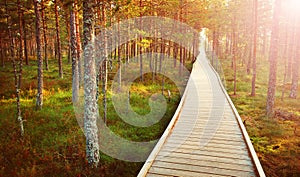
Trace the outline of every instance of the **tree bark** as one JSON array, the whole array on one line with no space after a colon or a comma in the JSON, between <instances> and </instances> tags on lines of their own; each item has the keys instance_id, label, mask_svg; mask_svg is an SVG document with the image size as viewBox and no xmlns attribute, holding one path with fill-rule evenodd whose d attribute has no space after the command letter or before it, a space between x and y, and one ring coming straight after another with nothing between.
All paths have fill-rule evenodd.
<instances>
[{"instance_id":1,"label":"tree bark","mask_svg":"<svg viewBox=\"0 0 300 177\"><path fill-rule=\"evenodd\" d=\"M73 103L77 103L79 94L79 78L78 67L77 48L76 29L75 21L74 8L74 4L72 4L72 6L70 10L70 35L71 49L72 67L72 99Z\"/></svg>"},{"instance_id":2,"label":"tree bark","mask_svg":"<svg viewBox=\"0 0 300 177\"><path fill-rule=\"evenodd\" d=\"M236 22L236 18L235 16L233 20L232 37L233 42L232 53L233 56L232 61L232 66L234 73L234 95L236 95L237 89L237 70L236 66L237 54L237 40L238 42L236 32L236 27L235 20Z\"/></svg>"},{"instance_id":3,"label":"tree bark","mask_svg":"<svg viewBox=\"0 0 300 177\"><path fill-rule=\"evenodd\" d=\"M67 8L66 11L64 13L65 22L67 35L68 43L68 49L67 60L69 65L72 61L71 54L71 43L70 39L71 41L70 32L70 24L69 22L70 18L70 14L67 13Z\"/></svg>"},{"instance_id":4,"label":"tree bark","mask_svg":"<svg viewBox=\"0 0 300 177\"><path fill-rule=\"evenodd\" d=\"M289 24L285 25L285 31L284 46L283 56L284 58L284 72L283 76L284 76L283 80L283 84L281 97L281 101L285 100L284 99L285 91L285 87L287 79L287 68L288 56L287 58L289 51L288 52L289 33L289 29L288 31L289 27L288 25Z\"/></svg>"},{"instance_id":5,"label":"tree bark","mask_svg":"<svg viewBox=\"0 0 300 177\"><path fill-rule=\"evenodd\" d=\"M108 54L108 39L107 35L109 34L104 34L104 47L105 57L101 65L101 71L100 71L102 82L102 91L103 97L102 101L103 107L103 118L105 124L107 120L107 90L108 72L108 62L107 58ZM101 23L103 27L106 27L107 23L106 8L106 7L105 3L102 3L101 10L102 23ZM106 32L104 29L104 33Z\"/></svg>"},{"instance_id":6,"label":"tree bark","mask_svg":"<svg viewBox=\"0 0 300 177\"><path fill-rule=\"evenodd\" d=\"M15 87L16 93L16 98L17 120L19 123L21 135L22 137L24 134L23 120L21 114L20 91L20 82L22 71L22 62L21 58L20 57L20 62L21 64L19 65L20 67L19 71L17 70L17 66L15 50L15 40L13 36L12 27L12 22L11 17L7 16L8 32L10 43L10 54L13 66L14 74ZM8 8L7 5L7 1L5 1L6 11L7 14L9 14ZM18 12L20 12L20 7L18 7ZM19 13L19 17L20 19L20 15ZM23 39L21 38L20 38L21 40Z\"/></svg>"},{"instance_id":7,"label":"tree bark","mask_svg":"<svg viewBox=\"0 0 300 177\"><path fill-rule=\"evenodd\" d=\"M0 37L0 43L1 57L1 64L3 69L5 67L4 54L4 49L5 51L2 41L2 37Z\"/></svg>"},{"instance_id":8,"label":"tree bark","mask_svg":"<svg viewBox=\"0 0 300 177\"><path fill-rule=\"evenodd\" d=\"M289 82L291 81L292 71L292 63L295 56L295 37L296 33L295 26L295 18L293 13L289 19L289 49L287 69L287 82Z\"/></svg>"},{"instance_id":9,"label":"tree bark","mask_svg":"<svg viewBox=\"0 0 300 177\"><path fill-rule=\"evenodd\" d=\"M84 115L84 127L86 138L86 155L89 165L97 167L100 158L99 149L98 138L98 134L97 119L99 116L97 101L96 97L97 93L96 76L96 72L94 56L94 48L93 44L94 40L94 0L83 0L83 20L84 52L84 106L85 110Z\"/></svg>"},{"instance_id":10,"label":"tree bark","mask_svg":"<svg viewBox=\"0 0 300 177\"><path fill-rule=\"evenodd\" d=\"M22 71L23 73L22 69L24 54L23 45L24 47L23 42L23 28L22 24L23 25L22 21L23 17L23 12L21 8L21 5L20 0L17 1L18 5L18 10L19 26L19 37L18 35L19 41L19 48L18 46L19 54L19 65L18 82L19 88L21 88L22 80Z\"/></svg>"},{"instance_id":11,"label":"tree bark","mask_svg":"<svg viewBox=\"0 0 300 177\"><path fill-rule=\"evenodd\" d=\"M296 99L297 98L298 86L299 75L300 59L300 42L297 42L297 44L295 50L296 50L295 53L293 68L292 73L292 83L291 87L290 98ZM297 36L296 39L299 39L300 37L300 30L299 32L300 26L300 18L298 17L296 25L296 29L298 29L296 33L297 33L296 36Z\"/></svg>"},{"instance_id":12,"label":"tree bark","mask_svg":"<svg viewBox=\"0 0 300 177\"><path fill-rule=\"evenodd\" d=\"M279 18L280 12L281 0L275 0L275 7L273 16L271 40L270 46L269 59L270 64L269 79L268 86L267 99L267 103L266 110L267 116L272 116L273 114L275 98L276 84L277 67L277 63L279 44Z\"/></svg>"},{"instance_id":13,"label":"tree bark","mask_svg":"<svg viewBox=\"0 0 300 177\"><path fill-rule=\"evenodd\" d=\"M79 78L81 81L81 72L82 74L81 70L82 70L81 66L81 62L82 46L81 41L80 30L79 25L80 25L79 21L78 8L78 0L76 0L74 1L75 5L74 9L75 21L76 33L76 37L77 43L76 41L77 47L77 60L78 66Z\"/></svg>"},{"instance_id":14,"label":"tree bark","mask_svg":"<svg viewBox=\"0 0 300 177\"><path fill-rule=\"evenodd\" d=\"M41 9L42 7L41 14L42 21L43 31L44 47L44 54L45 68L48 72L49 69L48 62L48 48L47 33L47 26L46 19L44 11L45 11L44 2L43 0L41 3Z\"/></svg>"},{"instance_id":15,"label":"tree bark","mask_svg":"<svg viewBox=\"0 0 300 177\"><path fill-rule=\"evenodd\" d=\"M257 11L258 7L258 0L254 0L254 26L253 43L253 54L252 71L252 85L251 96L255 96L256 94L256 88L255 90L256 82L256 58L257 52L256 54L257 48L257 23L258 9Z\"/></svg>"},{"instance_id":16,"label":"tree bark","mask_svg":"<svg viewBox=\"0 0 300 177\"><path fill-rule=\"evenodd\" d=\"M120 30L120 20L118 17L118 26L117 24L118 31L118 35L119 37L117 39L117 45L115 46L118 46L118 90L120 93L121 89L122 75L122 64L121 55L121 51L122 47L120 43L120 34L121 36L120 32L121 28Z\"/></svg>"},{"instance_id":17,"label":"tree bark","mask_svg":"<svg viewBox=\"0 0 300 177\"><path fill-rule=\"evenodd\" d=\"M27 46L27 30L25 20L25 18L22 19L22 24L24 33L23 37L24 43L24 50L25 64L28 65L29 65L28 53Z\"/></svg>"},{"instance_id":18,"label":"tree bark","mask_svg":"<svg viewBox=\"0 0 300 177\"><path fill-rule=\"evenodd\" d=\"M55 15L56 27L56 31L57 47L57 53L58 61L59 73L59 77L62 78L63 78L63 74L62 61L62 54L61 47L60 30L59 19L58 4L58 0L56 0L54 1L55 5L54 3L55 9Z\"/></svg>"},{"instance_id":19,"label":"tree bark","mask_svg":"<svg viewBox=\"0 0 300 177\"><path fill-rule=\"evenodd\" d=\"M40 30L41 26L40 23L41 19L40 12L40 6L38 0L34 0L34 6L36 18L35 22L36 24L36 35L37 53L38 71L38 88L36 104L36 108L38 109L42 109L43 101L43 60L41 54L41 34Z\"/></svg>"},{"instance_id":20,"label":"tree bark","mask_svg":"<svg viewBox=\"0 0 300 177\"><path fill-rule=\"evenodd\" d=\"M144 81L143 72L143 59L142 55L143 51L142 52L142 47L140 44L139 49L139 53L140 57L139 55L140 69L140 81L142 82ZM142 13L143 5L142 0L140 0L140 5L139 3L140 9L140 18L142 17ZM142 30L142 19L140 19L139 24L140 30ZM142 43L142 38L143 40L142 36L139 36L139 42Z\"/></svg>"}]
</instances>

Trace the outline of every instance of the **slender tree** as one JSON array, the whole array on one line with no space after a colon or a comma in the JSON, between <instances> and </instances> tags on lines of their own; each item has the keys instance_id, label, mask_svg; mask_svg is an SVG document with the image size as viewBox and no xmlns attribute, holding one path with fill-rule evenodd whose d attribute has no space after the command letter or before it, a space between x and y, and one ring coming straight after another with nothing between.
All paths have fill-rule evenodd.
<instances>
[{"instance_id":1,"label":"slender tree","mask_svg":"<svg viewBox=\"0 0 300 177\"><path fill-rule=\"evenodd\" d=\"M277 64L277 63L279 44L279 23L281 0L275 0L275 4L273 17L272 28L271 40L269 56L270 67L269 76L268 88L267 97L267 103L266 110L267 116L272 116L274 108L275 97L276 85Z\"/></svg>"},{"instance_id":2,"label":"slender tree","mask_svg":"<svg viewBox=\"0 0 300 177\"><path fill-rule=\"evenodd\" d=\"M97 124L98 112L98 108L96 94L97 96L96 73L95 63L94 56L94 48L93 44L94 40L94 0L83 0L83 35L84 39L83 43L84 51L84 106L85 110L84 115L84 127L86 138L86 154L88 162L91 166L97 166L99 162L100 154L99 155L98 132Z\"/></svg>"},{"instance_id":3,"label":"slender tree","mask_svg":"<svg viewBox=\"0 0 300 177\"><path fill-rule=\"evenodd\" d=\"M258 14L257 16L258 10L257 11L258 7L258 0L254 0L254 23L253 46L253 54L252 71L252 85L251 96L255 96L256 94L256 88L255 90L256 82L256 61L257 53L256 55L257 45L257 18Z\"/></svg>"},{"instance_id":4,"label":"slender tree","mask_svg":"<svg viewBox=\"0 0 300 177\"><path fill-rule=\"evenodd\" d=\"M292 63L295 56L295 38L296 34L295 19L295 14L291 13L291 15L288 19L288 24L289 44L288 43L289 47L288 59L287 68L287 74L286 78L287 82L289 82L291 81L292 71Z\"/></svg>"},{"instance_id":5,"label":"slender tree","mask_svg":"<svg viewBox=\"0 0 300 177\"><path fill-rule=\"evenodd\" d=\"M80 76L81 72L82 74L81 69L81 60L82 56L81 58L82 51L81 38L80 33L80 29L79 25L80 26L78 10L78 0L75 0L74 3L75 3L74 10L75 22L76 34L76 38L77 42L76 40L77 48L76 46L77 51L78 69L79 73L79 78L81 78L81 74Z\"/></svg>"},{"instance_id":6,"label":"slender tree","mask_svg":"<svg viewBox=\"0 0 300 177\"><path fill-rule=\"evenodd\" d=\"M24 33L23 37L24 43L24 50L25 64L28 65L29 65L28 53L27 46L27 31L25 19L24 17L22 20L23 31Z\"/></svg>"},{"instance_id":7,"label":"slender tree","mask_svg":"<svg viewBox=\"0 0 300 177\"><path fill-rule=\"evenodd\" d=\"M5 67L4 54L4 45L2 41L2 36L0 36L0 46L1 54L0 52L1 56L1 65L3 69Z\"/></svg>"},{"instance_id":8,"label":"slender tree","mask_svg":"<svg viewBox=\"0 0 300 177\"><path fill-rule=\"evenodd\" d=\"M72 3L72 5L70 9L70 35L71 49L72 67L72 99L73 103L76 103L78 101L79 89L79 78L78 67L77 48L76 30L75 19L74 7L74 3Z\"/></svg>"},{"instance_id":9,"label":"slender tree","mask_svg":"<svg viewBox=\"0 0 300 177\"><path fill-rule=\"evenodd\" d=\"M38 89L36 103L36 108L38 109L42 109L43 101L43 61L41 53L41 33L40 31L41 27L40 23L41 19L40 12L40 7L39 2L38 0L34 0L34 6L36 18L35 20L36 28L36 32L35 32L37 48L36 52L37 52L38 71Z\"/></svg>"},{"instance_id":10,"label":"slender tree","mask_svg":"<svg viewBox=\"0 0 300 177\"><path fill-rule=\"evenodd\" d=\"M18 12L19 28L19 34L18 39L19 37L19 48L18 46L19 52L19 71L18 78L19 76L18 83L19 81L18 85L20 90L22 83L22 68L24 56L23 39L23 25L22 21L24 13L23 15L23 8L22 10L20 0L17 1L18 7Z\"/></svg>"},{"instance_id":11,"label":"slender tree","mask_svg":"<svg viewBox=\"0 0 300 177\"><path fill-rule=\"evenodd\" d=\"M20 87L22 76L22 61L21 57L19 60L20 64L19 65L19 69L16 68L18 67L17 65L15 49L15 41L12 30L12 20L9 14L8 5L7 6L7 1L5 1L8 28L7 29L10 42L10 55L13 66L14 74L15 87L16 93L17 119L17 120L19 123L21 134L22 137L24 134L23 120L21 114L21 107L20 96L21 98L20 91L21 91ZM20 7L18 7L18 11L20 12ZM20 13L19 15L19 21L20 19ZM22 28L22 26L18 27L21 28ZM19 39L22 40L22 38Z\"/></svg>"},{"instance_id":12,"label":"slender tree","mask_svg":"<svg viewBox=\"0 0 300 177\"><path fill-rule=\"evenodd\" d=\"M290 38L289 37L288 23L286 23L285 27L284 48L283 54L284 60L284 66L283 81L282 85L283 85L282 89L281 100L282 101L284 100L285 88L285 87L287 80L287 72L288 66L287 68L288 57L287 57L289 52L288 50L289 46L288 43Z\"/></svg>"},{"instance_id":13,"label":"slender tree","mask_svg":"<svg viewBox=\"0 0 300 177\"><path fill-rule=\"evenodd\" d=\"M60 32L59 16L58 7L58 0L54 0L55 16L56 28L56 32L57 48L58 63L59 71L59 77L62 78L63 78L62 57L61 43Z\"/></svg>"},{"instance_id":14,"label":"slender tree","mask_svg":"<svg viewBox=\"0 0 300 177\"><path fill-rule=\"evenodd\" d=\"M116 41L117 41L118 44L115 46L119 46L118 49L118 91L121 91L121 87L122 75L122 63L121 54L122 50L121 50L122 48L120 44L120 37L118 37ZM118 22L117 26L118 36L120 36L120 20L118 16Z\"/></svg>"},{"instance_id":15,"label":"slender tree","mask_svg":"<svg viewBox=\"0 0 300 177\"><path fill-rule=\"evenodd\" d=\"M295 54L293 67L292 74L292 82L290 94L290 98L294 98L295 99L297 98L298 84L299 76L300 58L300 42L298 41L295 48L296 49ZM296 39L299 39L300 37L300 17L297 18L296 28L297 30L296 35Z\"/></svg>"},{"instance_id":16,"label":"slender tree","mask_svg":"<svg viewBox=\"0 0 300 177\"><path fill-rule=\"evenodd\" d=\"M103 98L102 100L104 112L103 110L103 117L104 121L106 124L107 118L107 92L108 74L108 61L106 57L108 56L108 39L107 34L104 34L104 43L105 57L102 63L101 73L102 77L102 87ZM107 23L106 7L105 3L102 3L102 8L101 6L102 12L102 17L103 23L102 21L103 27L106 27ZM103 32L106 33L106 31Z\"/></svg>"},{"instance_id":17,"label":"slender tree","mask_svg":"<svg viewBox=\"0 0 300 177\"><path fill-rule=\"evenodd\" d=\"M235 14L233 20L232 35L233 45L232 50L233 60L232 58L232 63L234 74L234 95L236 95L237 89L237 65L236 67L237 63L236 61L237 59L237 43L238 39L237 41L236 23L236 19Z\"/></svg>"},{"instance_id":18,"label":"slender tree","mask_svg":"<svg viewBox=\"0 0 300 177\"><path fill-rule=\"evenodd\" d=\"M143 59L142 55L143 51L142 52L142 47L140 44L139 49L139 53L140 57L139 55L140 69L140 81L142 82L144 81L143 70ZM140 14L140 18L142 17L142 14L143 4L142 0L140 0L139 3L140 11L139 16ZM139 24L140 29L142 30L142 19L141 19L140 19ZM139 38L139 42L142 43L143 38L142 37L140 34Z\"/></svg>"},{"instance_id":19,"label":"slender tree","mask_svg":"<svg viewBox=\"0 0 300 177\"><path fill-rule=\"evenodd\" d=\"M44 53L45 69L48 70L49 70L48 57L48 49L47 28L47 24L45 14L45 5L44 7L45 0L43 0L41 3L41 16L42 20L43 32L44 48Z\"/></svg>"}]
</instances>

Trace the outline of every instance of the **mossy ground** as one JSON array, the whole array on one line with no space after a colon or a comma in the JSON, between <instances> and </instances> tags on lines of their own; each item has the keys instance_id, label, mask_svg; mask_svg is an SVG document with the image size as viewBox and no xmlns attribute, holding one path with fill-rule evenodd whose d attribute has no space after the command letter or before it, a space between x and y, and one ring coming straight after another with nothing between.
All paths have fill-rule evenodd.
<instances>
[{"instance_id":1,"label":"mossy ground","mask_svg":"<svg viewBox=\"0 0 300 177\"><path fill-rule=\"evenodd\" d=\"M35 61L31 61L29 66L24 66L24 70L21 96L22 116L25 121L25 136L21 139L18 124L16 120L14 84L11 63L7 62L5 68L0 68L0 118L1 136L0 153L0 176L121 176L135 176L144 163L136 163L126 162L114 159L104 154L101 154L100 166L96 169L89 168L85 156L85 138L76 120L71 99L71 65L64 62L64 79L58 79L58 72L56 61L50 59L50 71L44 71L44 104L42 110L36 110L35 105L37 69ZM233 95L233 72L230 66L230 60L223 59L222 63L227 82L227 89L244 122L267 176L300 176L300 104L299 99L292 99L287 96L290 88L290 83L282 85L284 65L279 63L275 113L274 117L266 118L265 113L268 77L268 62L263 59L259 59L256 89L257 93L255 97L250 97L251 85L251 75L247 75L245 65L238 64L238 80L237 95ZM166 87L174 93L164 117L159 123L147 128L137 128L129 125L120 120L113 108L112 102L108 101L108 126L117 134L131 140L142 141L156 139L161 135L173 114L179 101L179 95L173 83L167 80ZM131 89L136 92L132 94L131 103L135 111L141 114L145 114L149 111L148 99L152 92L160 92L161 77L157 76L157 83L153 84L149 82L133 84ZM283 87L287 90L283 102L280 98ZM151 76L145 76L149 81ZM300 95L300 89L297 94Z\"/></svg>"},{"instance_id":2,"label":"mossy ground","mask_svg":"<svg viewBox=\"0 0 300 177\"><path fill-rule=\"evenodd\" d=\"M252 75L246 75L246 66L239 61L238 68L237 83L237 95L233 95L233 71L231 67L231 61L228 59L221 59L227 82L227 90L231 97L239 113L243 120L253 144L259 157L265 172L267 176L290 177L295 176L300 176L300 104L299 98L295 99L289 98L290 82L283 85L284 67L284 61L279 61L278 65L275 107L275 113L273 117L266 117L266 104L269 68L268 60L267 62L264 58L259 58L257 68L256 97L250 97L251 89L251 83ZM285 87L285 95L283 100L281 100L281 95L283 87ZM300 95L300 88L298 91L298 95Z\"/></svg>"},{"instance_id":3,"label":"mossy ground","mask_svg":"<svg viewBox=\"0 0 300 177\"><path fill-rule=\"evenodd\" d=\"M21 138L16 117L16 112L15 93L12 67L10 62L6 62L5 68L0 68L0 129L1 127L0 135L1 139L0 150L0 176L105 176L136 176L143 163L133 163L114 159L106 155L101 153L100 167L91 169L88 164L85 158L85 137L75 118L74 110L72 102L71 84L71 65L64 61L64 78L59 80L58 75L57 62L54 60L50 60L50 71L44 71L44 102L42 110L35 110L35 104L37 77L37 67L36 61L31 60L29 66L24 65L23 72L21 99L21 104L22 116L24 120L25 135ZM147 128L138 128L127 124L120 119L114 110L110 93L108 93L108 118L107 123L111 130L117 134L129 140L140 141L154 140L160 137L174 113L180 100L180 95L175 85L170 80L165 79L165 87L172 92L172 98L168 103L167 110L161 121ZM153 93L160 93L162 78L158 75L154 84L150 78L143 83L137 82L131 86L132 94L131 101L131 105L136 112L141 114L145 114L149 111L148 100L149 96ZM99 104L103 103L99 97ZM144 75L146 78L151 76Z\"/></svg>"}]
</instances>

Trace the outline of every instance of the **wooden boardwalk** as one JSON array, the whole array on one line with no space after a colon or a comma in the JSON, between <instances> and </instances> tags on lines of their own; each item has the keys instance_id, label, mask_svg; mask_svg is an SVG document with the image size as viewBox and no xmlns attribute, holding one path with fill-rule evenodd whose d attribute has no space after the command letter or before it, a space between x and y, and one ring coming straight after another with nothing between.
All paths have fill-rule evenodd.
<instances>
[{"instance_id":1,"label":"wooden boardwalk","mask_svg":"<svg viewBox=\"0 0 300 177\"><path fill-rule=\"evenodd\" d=\"M222 85L218 75L209 63L205 54L203 45L200 49L200 53L195 63L186 88L178 108L168 127L150 155L145 163L138 176L189 176L193 177L218 176L265 176L265 175L258 159L242 121L230 99Z\"/></svg>"}]
</instances>

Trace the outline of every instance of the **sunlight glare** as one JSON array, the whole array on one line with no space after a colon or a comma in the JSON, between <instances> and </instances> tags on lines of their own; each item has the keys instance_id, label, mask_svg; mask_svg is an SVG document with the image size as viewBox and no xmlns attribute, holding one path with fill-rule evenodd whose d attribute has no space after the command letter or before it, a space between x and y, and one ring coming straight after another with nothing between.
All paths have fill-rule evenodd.
<instances>
[{"instance_id":1,"label":"sunlight glare","mask_svg":"<svg viewBox=\"0 0 300 177\"><path fill-rule=\"evenodd\" d=\"M286 10L295 12L300 11L300 0L284 0L286 1L282 1L286 9Z\"/></svg>"}]
</instances>

